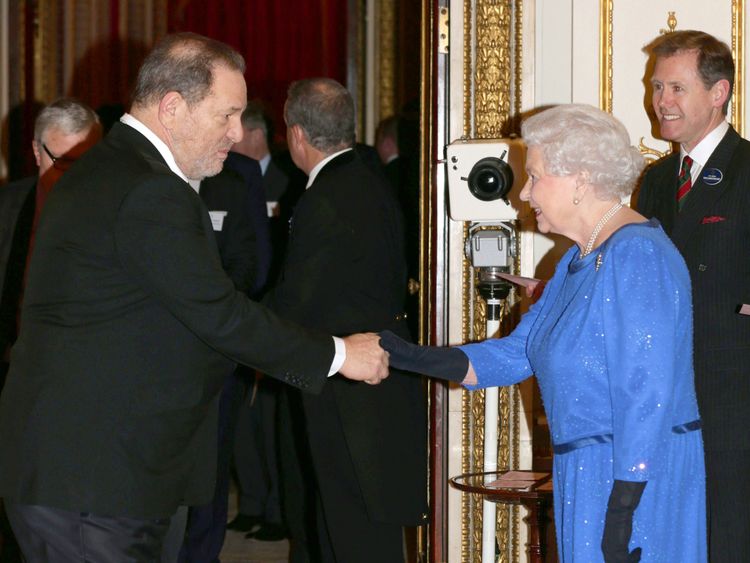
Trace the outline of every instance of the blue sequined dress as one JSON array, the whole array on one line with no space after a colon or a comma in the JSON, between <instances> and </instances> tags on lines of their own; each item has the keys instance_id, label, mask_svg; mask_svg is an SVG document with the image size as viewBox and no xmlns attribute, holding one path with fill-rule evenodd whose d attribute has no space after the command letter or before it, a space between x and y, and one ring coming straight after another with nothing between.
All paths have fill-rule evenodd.
<instances>
[{"instance_id":1,"label":"blue sequined dress","mask_svg":"<svg viewBox=\"0 0 750 563\"><path fill-rule=\"evenodd\" d=\"M603 561L601 546L606 508L614 479L648 482L634 517L630 548L642 547L642 562L706 562L705 472L692 365L692 316L689 277L684 261L656 221L623 226L590 255L580 259L577 246L570 249L561 260L543 294L508 337L462 346L478 376L478 388L514 384L535 373L539 383L555 450L554 465L555 522L560 561L566 563L593 563Z\"/></svg>"}]
</instances>

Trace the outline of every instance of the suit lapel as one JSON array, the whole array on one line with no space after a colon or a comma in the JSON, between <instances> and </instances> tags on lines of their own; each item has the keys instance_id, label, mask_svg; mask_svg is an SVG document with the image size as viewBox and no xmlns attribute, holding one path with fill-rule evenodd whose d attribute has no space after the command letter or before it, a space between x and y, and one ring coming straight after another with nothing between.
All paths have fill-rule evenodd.
<instances>
[{"instance_id":1,"label":"suit lapel","mask_svg":"<svg viewBox=\"0 0 750 563\"><path fill-rule=\"evenodd\" d=\"M108 134L106 139L116 150L124 152L131 152L135 151L139 154L155 168L159 168L166 169L169 173L174 174L155 146L142 134L134 128L122 123L116 122Z\"/></svg>"},{"instance_id":2,"label":"suit lapel","mask_svg":"<svg viewBox=\"0 0 750 563\"><path fill-rule=\"evenodd\" d=\"M731 127L712 154L703 168L700 177L696 182L687 198L683 208L676 218L673 234L673 240L685 243L693 233L700 225L703 217L708 214L725 191L733 184L728 177L729 164L733 154L739 143L740 137ZM712 169L719 170L723 176L722 181L714 185L706 184L703 179L705 173Z\"/></svg>"}]
</instances>

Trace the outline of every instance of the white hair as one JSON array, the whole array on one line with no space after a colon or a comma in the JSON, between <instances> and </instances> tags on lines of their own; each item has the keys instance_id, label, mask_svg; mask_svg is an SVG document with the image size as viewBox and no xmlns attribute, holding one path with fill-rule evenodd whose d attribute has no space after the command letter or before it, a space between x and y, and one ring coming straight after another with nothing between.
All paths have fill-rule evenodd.
<instances>
[{"instance_id":1,"label":"white hair","mask_svg":"<svg viewBox=\"0 0 750 563\"><path fill-rule=\"evenodd\" d=\"M632 193L644 164L643 158L637 148L631 146L628 132L620 122L609 114L592 106L583 104L568 104L554 107L537 114L525 120L522 126L522 135L528 147L537 146L541 148L547 173L557 176L569 176L584 172L588 182L594 186L597 197L602 200L621 199Z\"/></svg>"}]
</instances>

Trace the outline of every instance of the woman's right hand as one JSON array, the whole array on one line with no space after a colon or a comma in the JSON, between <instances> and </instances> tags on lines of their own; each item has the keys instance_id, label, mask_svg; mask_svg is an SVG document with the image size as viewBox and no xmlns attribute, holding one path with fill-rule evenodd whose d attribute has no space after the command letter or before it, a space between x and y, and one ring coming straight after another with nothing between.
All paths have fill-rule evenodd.
<instances>
[{"instance_id":1,"label":"woman's right hand","mask_svg":"<svg viewBox=\"0 0 750 563\"><path fill-rule=\"evenodd\" d=\"M414 372L437 378L461 383L470 378L473 371L469 363L468 357L458 348L446 347L424 346L413 344L399 337L390 331L386 330L380 333L380 345L389 355L389 362L391 366L402 370ZM473 378L476 382L476 374Z\"/></svg>"}]
</instances>

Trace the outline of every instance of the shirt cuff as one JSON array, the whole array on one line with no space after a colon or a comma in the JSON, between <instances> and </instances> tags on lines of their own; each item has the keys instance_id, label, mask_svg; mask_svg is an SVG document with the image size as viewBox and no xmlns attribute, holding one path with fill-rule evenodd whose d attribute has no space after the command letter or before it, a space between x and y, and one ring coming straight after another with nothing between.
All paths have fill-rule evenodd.
<instances>
[{"instance_id":1,"label":"shirt cuff","mask_svg":"<svg viewBox=\"0 0 750 563\"><path fill-rule=\"evenodd\" d=\"M333 337L335 348L335 353L334 358L332 363L327 377L330 377L335 374L340 370L344 363L346 359L346 349L345 344L342 338L337 337Z\"/></svg>"}]
</instances>

